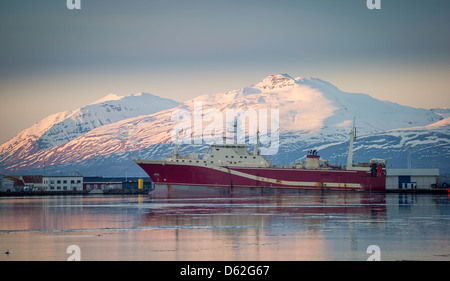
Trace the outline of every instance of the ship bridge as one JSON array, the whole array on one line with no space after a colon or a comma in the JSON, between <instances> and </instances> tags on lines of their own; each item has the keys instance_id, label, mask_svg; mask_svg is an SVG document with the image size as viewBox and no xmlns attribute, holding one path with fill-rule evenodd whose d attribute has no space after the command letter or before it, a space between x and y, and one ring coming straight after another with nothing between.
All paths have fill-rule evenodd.
<instances>
[{"instance_id":1,"label":"ship bridge","mask_svg":"<svg viewBox=\"0 0 450 281\"><path fill-rule=\"evenodd\" d=\"M254 151L251 155L247 150L249 145L243 144L212 144L211 147L211 151L205 154L203 158L205 160L213 161L215 165L224 166L229 166L258 167L268 167L272 166L271 162L267 160L256 152Z\"/></svg>"}]
</instances>

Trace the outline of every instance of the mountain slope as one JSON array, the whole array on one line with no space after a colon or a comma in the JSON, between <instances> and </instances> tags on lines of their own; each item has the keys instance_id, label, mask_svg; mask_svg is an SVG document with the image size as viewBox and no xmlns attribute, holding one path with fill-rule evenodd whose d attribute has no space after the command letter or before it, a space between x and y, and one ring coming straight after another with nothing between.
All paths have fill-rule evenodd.
<instances>
[{"instance_id":1,"label":"mountain slope","mask_svg":"<svg viewBox=\"0 0 450 281\"><path fill-rule=\"evenodd\" d=\"M62 145L98 127L125 119L131 117L157 112L164 109L176 106L180 103L171 100L161 98L150 94L142 93L121 97L111 94L91 104L75 110L62 112L52 115L38 122L30 128L24 130L8 141L0 146L0 163L4 165L20 161L28 156L43 150Z\"/></svg>"},{"instance_id":2,"label":"mountain slope","mask_svg":"<svg viewBox=\"0 0 450 281\"><path fill-rule=\"evenodd\" d=\"M362 162L374 157L386 159L389 167L396 168L440 168L442 173L446 174L450 173L450 136L450 117L429 125L391 130L371 135L360 136L356 140L354 150L355 162ZM322 155L331 162L339 160L342 165L346 155L348 142L332 143L320 150Z\"/></svg>"},{"instance_id":3,"label":"mountain slope","mask_svg":"<svg viewBox=\"0 0 450 281\"><path fill-rule=\"evenodd\" d=\"M44 165L47 172L56 172L77 170L82 173L105 175L113 175L130 168L137 173L142 172L132 163L132 158L148 158L159 159L172 152L173 146L171 136L179 121L173 120L175 110L189 112L193 118L195 106L201 105L204 129L213 123L212 112L220 112L224 114L233 110L252 111L279 109L279 152L268 157L276 164L289 164L304 157L308 149L319 149L322 157L338 162L345 158L349 131L354 118L356 117L358 139L355 145L355 160L366 161L373 157L381 158L380 154L390 157L392 164L400 156L413 146L418 148L417 158L422 157L422 151L431 150L426 153L437 155L437 149L444 152L441 158L449 159L449 133L448 120L430 110L414 108L375 99L368 95L343 92L328 82L315 78L293 78L288 75L269 75L260 82L248 87L223 93L204 95L188 101L173 108L166 109L155 113L140 115L96 127L63 144L38 150L22 157L19 161L6 163L1 162L0 170L17 171L42 172ZM201 152L208 148L204 141L194 145L182 145L182 152ZM201 137L203 132L200 127L192 126L191 136ZM230 127L232 120L228 120L226 126ZM401 160L397 165L402 165Z\"/></svg>"}]
</instances>

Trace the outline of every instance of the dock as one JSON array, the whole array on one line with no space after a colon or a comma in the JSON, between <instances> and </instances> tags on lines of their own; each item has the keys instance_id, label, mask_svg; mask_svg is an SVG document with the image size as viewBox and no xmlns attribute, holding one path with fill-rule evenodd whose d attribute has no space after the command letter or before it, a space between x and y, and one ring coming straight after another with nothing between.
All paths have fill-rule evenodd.
<instances>
[{"instance_id":1,"label":"dock","mask_svg":"<svg viewBox=\"0 0 450 281\"><path fill-rule=\"evenodd\" d=\"M89 195L90 190L83 190L81 191L20 191L0 192L0 197L9 196L43 196L66 195ZM104 190L103 193L95 193L102 195L134 195L147 194L152 190L146 189L111 189L109 190Z\"/></svg>"},{"instance_id":2,"label":"dock","mask_svg":"<svg viewBox=\"0 0 450 281\"><path fill-rule=\"evenodd\" d=\"M450 194L450 190L445 188L427 188L407 189L402 189L398 188L400 189L386 189L385 193L407 193L426 194Z\"/></svg>"},{"instance_id":3,"label":"dock","mask_svg":"<svg viewBox=\"0 0 450 281\"><path fill-rule=\"evenodd\" d=\"M0 191L0 196L38 196L57 195L87 195L89 191L10 191L6 192L2 191L1 193Z\"/></svg>"}]
</instances>

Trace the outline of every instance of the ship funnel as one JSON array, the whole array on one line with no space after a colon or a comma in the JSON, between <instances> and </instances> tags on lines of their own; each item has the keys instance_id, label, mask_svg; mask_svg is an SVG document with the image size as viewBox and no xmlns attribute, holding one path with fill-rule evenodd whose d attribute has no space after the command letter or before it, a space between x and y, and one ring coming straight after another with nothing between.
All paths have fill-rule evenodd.
<instances>
[{"instance_id":1,"label":"ship funnel","mask_svg":"<svg viewBox=\"0 0 450 281\"><path fill-rule=\"evenodd\" d=\"M305 166L306 169L319 169L320 167L319 159L320 157L321 156L317 155L317 150L310 150L307 155L306 157Z\"/></svg>"}]
</instances>

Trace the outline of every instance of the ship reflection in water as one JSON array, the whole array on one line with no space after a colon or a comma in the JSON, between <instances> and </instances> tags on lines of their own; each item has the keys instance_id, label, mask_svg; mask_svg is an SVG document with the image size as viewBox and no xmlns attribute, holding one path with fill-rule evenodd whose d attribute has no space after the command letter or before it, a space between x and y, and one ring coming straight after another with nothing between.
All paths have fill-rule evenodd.
<instances>
[{"instance_id":1,"label":"ship reflection in water","mask_svg":"<svg viewBox=\"0 0 450 281\"><path fill-rule=\"evenodd\" d=\"M98 195L78 196L6 197L0 198L0 260L66 260L69 256L65 250L71 245L79 246L81 260L229 260L233 261L246 260L366 260L370 255L365 252L370 245L377 245L381 251L381 260L449 260L450 216L449 198L445 195L306 191L290 190L223 189L202 187L195 188L158 186L156 192L142 196L104 196ZM8 249L9 255L3 254Z\"/></svg>"}]
</instances>

